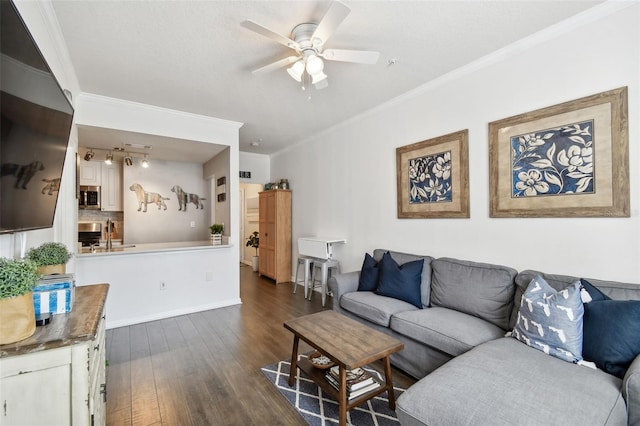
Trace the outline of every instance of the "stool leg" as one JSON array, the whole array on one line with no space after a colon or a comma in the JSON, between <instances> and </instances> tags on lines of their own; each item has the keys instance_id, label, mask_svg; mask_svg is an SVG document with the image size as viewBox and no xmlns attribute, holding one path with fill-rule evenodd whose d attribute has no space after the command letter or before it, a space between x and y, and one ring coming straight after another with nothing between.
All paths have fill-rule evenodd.
<instances>
[{"instance_id":1,"label":"stool leg","mask_svg":"<svg viewBox=\"0 0 640 426\"><path fill-rule=\"evenodd\" d=\"M310 300L312 296L315 285L315 276L317 265L314 264L311 268L311 279L310 279L308 295L307 299Z\"/></svg>"},{"instance_id":2,"label":"stool leg","mask_svg":"<svg viewBox=\"0 0 640 426\"><path fill-rule=\"evenodd\" d=\"M308 290L309 284L309 276L310 272L309 269L314 267L313 266L313 262L309 260L305 260L304 269L304 284L305 300L307 297Z\"/></svg>"},{"instance_id":3,"label":"stool leg","mask_svg":"<svg viewBox=\"0 0 640 426\"><path fill-rule=\"evenodd\" d=\"M322 289L321 287L322 295L322 306L325 307L327 291L328 272L328 268L326 264L323 264L322 269L322 283L321 281Z\"/></svg>"},{"instance_id":4,"label":"stool leg","mask_svg":"<svg viewBox=\"0 0 640 426\"><path fill-rule=\"evenodd\" d=\"M298 279L299 270L300 266L300 260L298 259L295 276L293 284L293 294L295 294L297 289Z\"/></svg>"}]
</instances>

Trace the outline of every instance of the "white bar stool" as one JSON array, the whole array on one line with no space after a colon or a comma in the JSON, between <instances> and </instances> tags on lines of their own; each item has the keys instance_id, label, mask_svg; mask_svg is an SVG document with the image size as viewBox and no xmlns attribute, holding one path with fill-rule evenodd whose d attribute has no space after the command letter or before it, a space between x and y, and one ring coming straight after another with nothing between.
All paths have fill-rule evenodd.
<instances>
[{"instance_id":1,"label":"white bar stool","mask_svg":"<svg viewBox=\"0 0 640 426\"><path fill-rule=\"evenodd\" d=\"M315 260L314 258L302 255L299 255L297 261L296 273L294 282L293 293L295 294L298 286L299 280L299 272L300 266L304 266L303 275L303 279L305 299L307 298L307 295L310 284L310 276L313 266Z\"/></svg>"},{"instance_id":2,"label":"white bar stool","mask_svg":"<svg viewBox=\"0 0 640 426\"><path fill-rule=\"evenodd\" d=\"M327 284L330 274L336 273L340 273L340 266L338 261L333 259L314 259L313 262L310 290L308 296L308 300L310 300L314 289L317 287L321 287L322 301L322 306L324 307L326 302L327 288ZM319 267L321 271L321 278L318 286L316 284L316 271Z\"/></svg>"}]
</instances>

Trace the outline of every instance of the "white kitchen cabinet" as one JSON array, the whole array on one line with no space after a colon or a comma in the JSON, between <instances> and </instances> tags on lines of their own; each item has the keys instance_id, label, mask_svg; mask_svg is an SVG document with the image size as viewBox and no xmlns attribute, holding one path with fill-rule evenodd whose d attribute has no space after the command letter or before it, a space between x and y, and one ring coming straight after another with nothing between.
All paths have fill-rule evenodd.
<instances>
[{"instance_id":1,"label":"white kitchen cabinet","mask_svg":"<svg viewBox=\"0 0 640 426\"><path fill-rule=\"evenodd\" d=\"M101 211L123 211L122 194L122 163L114 162L110 165L103 163L101 166Z\"/></svg>"},{"instance_id":2,"label":"white kitchen cabinet","mask_svg":"<svg viewBox=\"0 0 640 426\"><path fill-rule=\"evenodd\" d=\"M104 309L108 288L107 284L76 287L74 306L70 313L54 315L52 321L46 326L38 327L34 335L17 343L0 346L0 426L20 426L53 424L80 426L105 425L106 378L105 367L105 318Z\"/></svg>"},{"instance_id":3,"label":"white kitchen cabinet","mask_svg":"<svg viewBox=\"0 0 640 426\"><path fill-rule=\"evenodd\" d=\"M89 161L81 160L79 168L79 185L97 186L101 186L102 177L101 176L101 161Z\"/></svg>"}]
</instances>

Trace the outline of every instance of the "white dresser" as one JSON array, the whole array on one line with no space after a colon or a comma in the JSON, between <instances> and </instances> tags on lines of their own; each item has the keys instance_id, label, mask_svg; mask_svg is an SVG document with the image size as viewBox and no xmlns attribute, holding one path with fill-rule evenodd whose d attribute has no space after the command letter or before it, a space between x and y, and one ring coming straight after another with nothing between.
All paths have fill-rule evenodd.
<instances>
[{"instance_id":1,"label":"white dresser","mask_svg":"<svg viewBox=\"0 0 640 426\"><path fill-rule=\"evenodd\" d=\"M105 305L109 284L76 287L72 312L65 314L56 314L47 326L37 327L35 335L16 343L0 346L0 426L55 425L105 425L106 383L105 358Z\"/></svg>"}]
</instances>

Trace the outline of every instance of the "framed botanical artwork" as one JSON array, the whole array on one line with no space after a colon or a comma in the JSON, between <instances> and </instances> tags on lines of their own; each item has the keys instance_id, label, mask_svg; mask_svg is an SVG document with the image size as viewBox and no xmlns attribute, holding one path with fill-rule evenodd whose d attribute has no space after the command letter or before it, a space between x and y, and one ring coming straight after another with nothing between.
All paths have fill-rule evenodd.
<instances>
[{"instance_id":1,"label":"framed botanical artwork","mask_svg":"<svg viewBox=\"0 0 640 426\"><path fill-rule=\"evenodd\" d=\"M469 218L468 137L468 129L401 147L396 149L397 177L397 218Z\"/></svg>"},{"instance_id":2,"label":"framed botanical artwork","mask_svg":"<svg viewBox=\"0 0 640 426\"><path fill-rule=\"evenodd\" d=\"M630 217L629 196L627 101L627 88L623 87L550 107L489 123L490 189L490 217Z\"/></svg>"}]
</instances>

